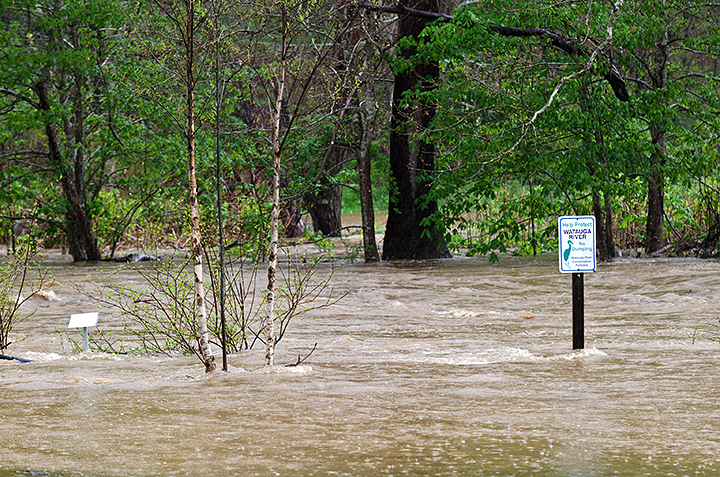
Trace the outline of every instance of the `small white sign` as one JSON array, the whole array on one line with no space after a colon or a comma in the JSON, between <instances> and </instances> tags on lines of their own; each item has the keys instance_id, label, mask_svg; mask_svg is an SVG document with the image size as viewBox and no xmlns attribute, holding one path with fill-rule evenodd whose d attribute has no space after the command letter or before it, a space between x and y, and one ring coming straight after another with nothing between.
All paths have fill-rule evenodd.
<instances>
[{"instance_id":1,"label":"small white sign","mask_svg":"<svg viewBox=\"0 0 720 477\"><path fill-rule=\"evenodd\" d=\"M560 272L565 273L574 273L593 272L596 268L595 216L567 216L559 218L559 227L558 231L559 241L559 264Z\"/></svg>"},{"instance_id":2,"label":"small white sign","mask_svg":"<svg viewBox=\"0 0 720 477\"><path fill-rule=\"evenodd\" d=\"M94 313L72 314L68 327L69 328L84 328L96 326L98 321L99 313L95 311Z\"/></svg>"}]
</instances>

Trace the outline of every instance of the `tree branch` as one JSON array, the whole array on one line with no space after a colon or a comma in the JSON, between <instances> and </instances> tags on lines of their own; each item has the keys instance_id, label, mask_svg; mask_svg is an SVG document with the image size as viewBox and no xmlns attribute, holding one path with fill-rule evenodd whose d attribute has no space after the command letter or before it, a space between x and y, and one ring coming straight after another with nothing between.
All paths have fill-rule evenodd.
<instances>
[{"instance_id":1,"label":"tree branch","mask_svg":"<svg viewBox=\"0 0 720 477\"><path fill-rule=\"evenodd\" d=\"M570 55L593 56L584 49L573 44L569 40L544 28L519 28L496 25L473 21L473 25L481 25L503 36L524 38L529 37L543 37L549 39L552 46ZM455 17L451 15L412 9L401 5L384 6L363 2L360 7L370 10L432 20L452 21ZM611 60L609 72L605 76L617 98L621 101L625 102L629 100L629 94L624 80ZM611 25L614 21L614 16L622 0L613 5ZM593 57L589 64L595 61ZM599 50L598 47L593 54Z\"/></svg>"},{"instance_id":2,"label":"tree branch","mask_svg":"<svg viewBox=\"0 0 720 477\"><path fill-rule=\"evenodd\" d=\"M7 96L11 96L17 99L25 102L31 106L36 109L40 109L40 104L34 101L29 97L17 92L4 88L0 88L0 93L1 93Z\"/></svg>"},{"instance_id":3,"label":"tree branch","mask_svg":"<svg viewBox=\"0 0 720 477\"><path fill-rule=\"evenodd\" d=\"M364 2L358 6L371 11L380 11L386 13L393 13L402 16L409 16L417 18L421 18L431 20L444 20L448 21L453 20L454 16L435 12L433 12L418 10L406 7L402 5L396 5L388 6L371 4L371 3Z\"/></svg>"}]
</instances>

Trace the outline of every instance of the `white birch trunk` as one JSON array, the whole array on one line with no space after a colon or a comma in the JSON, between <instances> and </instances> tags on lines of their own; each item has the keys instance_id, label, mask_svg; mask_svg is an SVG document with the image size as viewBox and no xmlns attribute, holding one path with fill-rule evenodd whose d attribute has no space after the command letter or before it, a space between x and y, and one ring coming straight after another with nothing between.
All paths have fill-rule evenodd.
<instances>
[{"instance_id":1,"label":"white birch trunk","mask_svg":"<svg viewBox=\"0 0 720 477\"><path fill-rule=\"evenodd\" d=\"M189 197L191 220L191 235L193 250L195 295L195 304L201 356L206 368L206 372L215 371L216 365L209 343L209 334L205 302L204 287L201 237L196 175L195 156L195 120L194 116L195 82L193 69L194 65L194 0L186 0L187 15L186 20L186 79L187 123L186 127L189 188Z\"/></svg>"},{"instance_id":2,"label":"white birch trunk","mask_svg":"<svg viewBox=\"0 0 720 477\"><path fill-rule=\"evenodd\" d=\"M266 312L263 325L266 348L266 365L274 366L275 338L275 310L274 306L275 298L275 288L277 261L279 214L280 163L280 116L284 91L284 71L279 80L278 95L275 102L274 109L272 138L273 146L273 167L272 190L273 197L271 213L270 247L268 257L268 277L266 301Z\"/></svg>"},{"instance_id":3,"label":"white birch trunk","mask_svg":"<svg viewBox=\"0 0 720 477\"><path fill-rule=\"evenodd\" d=\"M275 288L277 261L279 214L280 171L281 141L281 116L286 78L285 65L285 54L286 50L285 35L285 9L281 6L283 26L282 50L277 81L276 94L272 106L272 132L273 162L272 195L270 246L268 257L268 278L266 300L266 311L262 325L266 348L266 365L274 366L275 342Z\"/></svg>"}]
</instances>

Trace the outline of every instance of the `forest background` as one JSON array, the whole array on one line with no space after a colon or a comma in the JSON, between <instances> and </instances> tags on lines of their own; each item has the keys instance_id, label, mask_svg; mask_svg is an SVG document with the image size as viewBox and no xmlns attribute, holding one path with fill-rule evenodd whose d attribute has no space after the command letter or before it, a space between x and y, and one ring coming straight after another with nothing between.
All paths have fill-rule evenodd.
<instances>
[{"instance_id":1,"label":"forest background","mask_svg":"<svg viewBox=\"0 0 720 477\"><path fill-rule=\"evenodd\" d=\"M2 0L0 48L0 196L2 240L12 246L20 234L29 234L45 246L65 246L76 261L113 257L120 245L131 244L145 249L180 245L192 227L187 203L189 154L195 162L202 227L214 230L220 203L227 236L262 258L267 255L272 217L274 160L278 162L280 229L287 238L312 235L301 223L302 214L311 216L313 232L327 237L340 235L342 211L363 212L364 255L367 261L378 260L373 211L388 211L384 259L448 256L448 249L492 254L510 249L523 254L556 247L555 217L567 214L595 214L601 258L611 259L618 249L642 247L650 254L672 244L675 250L715 252L720 227L717 160L719 152L719 4L693 1L471 2L463 5L433 1L404 1L388 6L351 2L47 1ZM207 243L217 242L217 232L202 236Z\"/></svg>"}]
</instances>

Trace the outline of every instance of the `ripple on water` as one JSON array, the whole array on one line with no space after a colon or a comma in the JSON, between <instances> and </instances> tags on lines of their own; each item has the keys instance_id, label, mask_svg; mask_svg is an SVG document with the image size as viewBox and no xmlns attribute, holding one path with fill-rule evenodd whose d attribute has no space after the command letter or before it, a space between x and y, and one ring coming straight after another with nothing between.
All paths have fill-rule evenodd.
<instances>
[{"instance_id":1,"label":"ripple on water","mask_svg":"<svg viewBox=\"0 0 720 477\"><path fill-rule=\"evenodd\" d=\"M398 358L398 361L434 364L461 365L477 365L494 364L508 362L541 362L568 361L593 357L603 357L608 355L604 352L593 348L579 350L575 350L569 353L549 356L540 356L532 353L526 349L510 347L499 347L468 353L468 352L452 354L449 351L442 356L433 356L426 352L421 356L414 356Z\"/></svg>"}]
</instances>

